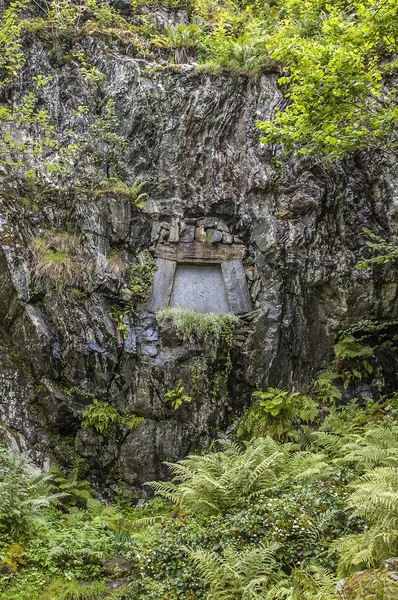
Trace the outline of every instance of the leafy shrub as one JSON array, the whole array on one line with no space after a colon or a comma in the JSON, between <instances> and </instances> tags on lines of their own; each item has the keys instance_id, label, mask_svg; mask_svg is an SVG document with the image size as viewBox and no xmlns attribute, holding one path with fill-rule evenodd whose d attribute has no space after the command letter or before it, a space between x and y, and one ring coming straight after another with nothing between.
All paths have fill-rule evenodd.
<instances>
[{"instance_id":1,"label":"leafy shrub","mask_svg":"<svg viewBox=\"0 0 398 600\"><path fill-rule=\"evenodd\" d=\"M391 0L376 8L373 2L359 1L354 4L344 1L330 4L326 2L302 3L286 1L280 14L282 18L275 21L275 30L267 37L271 56L285 65L285 74L278 82L286 88L290 105L283 111L277 111L274 120L259 123L265 134L263 141L267 143L283 143L286 150L304 154L325 155L335 160L364 147L378 148L389 152L395 147L397 114L394 100L396 92L384 86L382 80L390 71L397 46L396 27L395 3Z\"/></svg>"},{"instance_id":2,"label":"leafy shrub","mask_svg":"<svg viewBox=\"0 0 398 600\"><path fill-rule=\"evenodd\" d=\"M288 431L292 430L294 423L294 419L298 417L305 422L309 422L314 421L318 414L318 410L317 405L313 399L308 396L303 396L296 392L289 394L288 392L275 388L270 388L265 392L258 391L253 393L253 397L260 399L259 403L255 405L246 412L238 427L237 432L238 437L257 437L269 434L273 435L278 439L282 439Z\"/></svg>"},{"instance_id":3,"label":"leafy shrub","mask_svg":"<svg viewBox=\"0 0 398 600\"><path fill-rule=\"evenodd\" d=\"M21 35L22 31L21 15L29 0L20 0L12 2L7 8L3 7L3 11L0 27L0 88L9 84L18 74L19 70L25 62L25 56L23 52Z\"/></svg>"}]
</instances>

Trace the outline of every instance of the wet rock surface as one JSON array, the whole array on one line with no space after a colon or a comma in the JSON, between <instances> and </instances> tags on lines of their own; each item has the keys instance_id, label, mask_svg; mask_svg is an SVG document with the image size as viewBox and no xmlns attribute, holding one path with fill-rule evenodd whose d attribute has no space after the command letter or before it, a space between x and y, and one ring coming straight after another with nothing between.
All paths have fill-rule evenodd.
<instances>
[{"instance_id":1,"label":"wet rock surface","mask_svg":"<svg viewBox=\"0 0 398 600\"><path fill-rule=\"evenodd\" d=\"M163 460L174 461L198 447L205 447L220 428L226 428L231 409L237 413L249 403L252 391L270 386L303 390L314 375L329 362L337 331L369 316L389 320L397 317L397 279L394 267L383 265L361 272L354 267L364 252L364 227L392 239L397 232L398 176L396 166L381 157L365 153L332 167L305 157L284 157L280 149L261 146L255 120L269 118L282 101L274 71L257 78L227 73L212 75L188 67L157 69L151 63L122 56L89 38L81 40L92 62L107 78L99 85L87 82L71 63L54 65L40 41L32 42L19 85L7 93L16 104L32 89L32 76L40 73L53 79L38 92L40 105L49 111L60 139L67 129L77 127L87 133L109 97L113 99L121 134L129 143L112 168L129 186L136 180L146 181L147 205L140 211L126 195L111 191L101 194L83 193L78 168L66 191L38 190L38 207L17 201L24 194L23 182L11 181L6 169L0 173L0 327L0 407L3 423L21 437L23 448L38 465L48 457L66 464L76 452L87 460L91 478L101 490L126 486L140 494L143 482L167 475ZM217 357L195 341L183 344L167 323L161 327L131 283L132 266L140 264L139 254L146 249L154 259L156 248L196 243L222 249L226 256L243 247L241 255L255 318L249 319L234 348L227 393L213 394L215 372L225 368L225 349L220 348ZM59 285L40 276L32 252L33 240L49 230L72 233L79 241L79 279L75 285ZM94 398L113 404L122 415L129 411L145 420L133 428L116 425L105 435L81 426L84 411ZM165 399L166 392L174 388L180 379L192 401L173 410ZM76 124L78 106L88 106L85 117Z\"/></svg>"}]
</instances>

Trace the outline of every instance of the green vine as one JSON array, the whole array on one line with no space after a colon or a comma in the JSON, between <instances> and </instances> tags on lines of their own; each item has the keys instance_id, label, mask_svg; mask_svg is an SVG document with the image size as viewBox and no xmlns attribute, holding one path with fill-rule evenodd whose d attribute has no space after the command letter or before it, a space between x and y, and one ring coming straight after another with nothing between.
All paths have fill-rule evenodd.
<instances>
[{"instance_id":1,"label":"green vine","mask_svg":"<svg viewBox=\"0 0 398 600\"><path fill-rule=\"evenodd\" d=\"M232 370L231 347L228 347L226 361L224 369L216 372L213 378L213 387L211 393L214 400L220 399L220 401L226 401L228 395L226 388L229 376ZM224 393L221 392L225 389Z\"/></svg>"}]
</instances>

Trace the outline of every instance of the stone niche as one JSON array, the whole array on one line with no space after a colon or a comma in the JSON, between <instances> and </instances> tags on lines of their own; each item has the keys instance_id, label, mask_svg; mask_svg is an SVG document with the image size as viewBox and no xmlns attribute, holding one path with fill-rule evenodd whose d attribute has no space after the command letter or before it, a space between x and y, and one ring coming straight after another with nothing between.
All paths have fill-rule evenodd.
<instances>
[{"instance_id":1,"label":"stone niche","mask_svg":"<svg viewBox=\"0 0 398 600\"><path fill-rule=\"evenodd\" d=\"M148 311L156 312L161 308L168 306L194 310L198 312L212 312L216 314L231 312L239 315L252 311L252 304L242 263L246 253L246 248L240 239L230 233L226 224L217 218L207 217L200 219L189 219L182 222L172 218L171 223L163 222L155 222L152 229L152 246L157 262L157 267L148 304Z\"/></svg>"}]
</instances>

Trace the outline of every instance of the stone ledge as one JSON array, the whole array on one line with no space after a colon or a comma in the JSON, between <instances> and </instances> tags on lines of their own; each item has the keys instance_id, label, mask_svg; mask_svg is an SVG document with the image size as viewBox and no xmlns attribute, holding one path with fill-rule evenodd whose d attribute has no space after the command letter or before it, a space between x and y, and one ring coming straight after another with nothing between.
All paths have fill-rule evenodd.
<instances>
[{"instance_id":1,"label":"stone ledge","mask_svg":"<svg viewBox=\"0 0 398 600\"><path fill-rule=\"evenodd\" d=\"M158 244L155 249L155 257L167 260L182 263L202 263L200 264L212 263L219 264L226 261L237 260L243 260L247 251L243 244L233 244L227 245L216 243L210 243L198 242L186 243L180 242L175 244Z\"/></svg>"}]
</instances>

